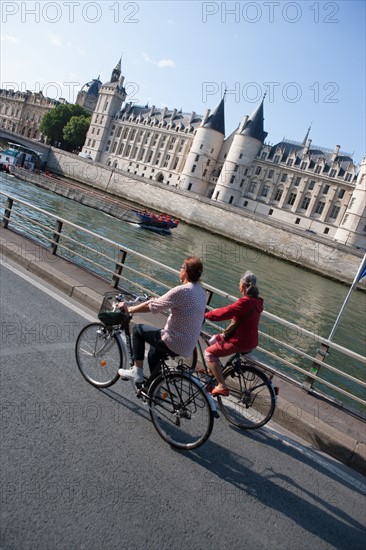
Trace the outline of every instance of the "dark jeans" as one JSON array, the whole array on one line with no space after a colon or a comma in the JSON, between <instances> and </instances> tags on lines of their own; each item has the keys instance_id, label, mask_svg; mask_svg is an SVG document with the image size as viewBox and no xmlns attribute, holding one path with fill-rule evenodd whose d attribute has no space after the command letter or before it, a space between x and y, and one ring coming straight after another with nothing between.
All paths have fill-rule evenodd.
<instances>
[{"instance_id":1,"label":"dark jeans","mask_svg":"<svg viewBox=\"0 0 366 550\"><path fill-rule=\"evenodd\" d=\"M148 355L148 362L151 374L155 368L166 355L173 357L177 356L164 343L161 338L161 330L155 327L143 324L137 324L134 329L133 336L133 356L135 360L143 360L145 351L145 343L149 343L150 347Z\"/></svg>"}]
</instances>

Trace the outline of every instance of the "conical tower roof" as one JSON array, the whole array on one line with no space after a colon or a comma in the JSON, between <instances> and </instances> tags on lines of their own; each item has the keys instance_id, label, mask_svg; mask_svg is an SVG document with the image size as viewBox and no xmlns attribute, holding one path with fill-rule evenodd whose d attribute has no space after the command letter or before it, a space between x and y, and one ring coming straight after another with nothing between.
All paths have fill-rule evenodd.
<instances>
[{"instance_id":1,"label":"conical tower roof","mask_svg":"<svg viewBox=\"0 0 366 550\"><path fill-rule=\"evenodd\" d=\"M224 96L221 101L207 119L203 126L205 128L209 128L217 131L225 135L225 128L224 105Z\"/></svg>"},{"instance_id":2,"label":"conical tower roof","mask_svg":"<svg viewBox=\"0 0 366 550\"><path fill-rule=\"evenodd\" d=\"M264 108L263 110L264 96L261 103L255 111L251 115L247 121L241 134L247 136L257 139L263 143L268 133L264 131Z\"/></svg>"}]
</instances>

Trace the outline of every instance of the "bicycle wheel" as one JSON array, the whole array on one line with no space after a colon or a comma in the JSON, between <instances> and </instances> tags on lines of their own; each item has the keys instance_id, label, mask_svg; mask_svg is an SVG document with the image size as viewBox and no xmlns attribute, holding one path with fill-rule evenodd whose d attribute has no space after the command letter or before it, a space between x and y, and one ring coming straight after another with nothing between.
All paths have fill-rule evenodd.
<instances>
[{"instance_id":1,"label":"bicycle wheel","mask_svg":"<svg viewBox=\"0 0 366 550\"><path fill-rule=\"evenodd\" d=\"M223 414L228 421L234 425L242 429L255 429L260 427L267 423L273 415L276 403L276 396L271 382L263 372L254 366L248 366L243 364L238 368L229 363L223 373L226 384L230 392L228 397L218 396L218 402Z\"/></svg>"},{"instance_id":2,"label":"bicycle wheel","mask_svg":"<svg viewBox=\"0 0 366 550\"><path fill-rule=\"evenodd\" d=\"M204 443L211 434L213 426L213 414L208 400L203 390L191 377L180 373L171 373L165 376L161 375L157 378L149 389L150 404L150 413L153 424L160 436L174 448L189 450L195 449Z\"/></svg>"},{"instance_id":3,"label":"bicycle wheel","mask_svg":"<svg viewBox=\"0 0 366 550\"><path fill-rule=\"evenodd\" d=\"M115 383L119 378L118 371L123 365L123 355L121 346L116 336L111 336L111 334L102 323L92 323L83 328L77 339L75 348L76 360L80 371L83 376L88 382L97 387L108 387Z\"/></svg>"}]
</instances>

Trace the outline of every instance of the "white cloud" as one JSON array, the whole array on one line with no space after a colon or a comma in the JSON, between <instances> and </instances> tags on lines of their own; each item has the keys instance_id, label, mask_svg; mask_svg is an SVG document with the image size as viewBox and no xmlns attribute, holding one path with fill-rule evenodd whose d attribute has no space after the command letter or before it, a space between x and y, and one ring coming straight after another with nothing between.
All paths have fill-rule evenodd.
<instances>
[{"instance_id":1,"label":"white cloud","mask_svg":"<svg viewBox=\"0 0 366 550\"><path fill-rule=\"evenodd\" d=\"M49 31L48 30L47 36L48 34L48 38L51 43L52 44L58 47L62 47L62 43L59 37Z\"/></svg>"},{"instance_id":2,"label":"white cloud","mask_svg":"<svg viewBox=\"0 0 366 550\"><path fill-rule=\"evenodd\" d=\"M170 59L166 59L164 60L160 60L157 64L159 68L171 67L175 67L176 66L174 61Z\"/></svg>"},{"instance_id":3,"label":"white cloud","mask_svg":"<svg viewBox=\"0 0 366 550\"><path fill-rule=\"evenodd\" d=\"M174 68L176 65L174 61L170 59L165 59L158 61L158 62L151 59L145 52L141 52L144 59L147 62L157 66L160 68L164 68L169 67Z\"/></svg>"},{"instance_id":4,"label":"white cloud","mask_svg":"<svg viewBox=\"0 0 366 550\"><path fill-rule=\"evenodd\" d=\"M2 41L13 43L19 43L19 41L17 37L9 35L3 35L1 38Z\"/></svg>"}]
</instances>

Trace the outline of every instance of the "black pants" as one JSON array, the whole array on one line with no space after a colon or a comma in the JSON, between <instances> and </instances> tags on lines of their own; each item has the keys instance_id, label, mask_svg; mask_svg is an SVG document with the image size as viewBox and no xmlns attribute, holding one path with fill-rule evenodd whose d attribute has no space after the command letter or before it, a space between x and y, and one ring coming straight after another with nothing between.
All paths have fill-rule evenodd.
<instances>
[{"instance_id":1,"label":"black pants","mask_svg":"<svg viewBox=\"0 0 366 550\"><path fill-rule=\"evenodd\" d=\"M137 324L134 329L133 338L133 355L134 359L143 361L145 352L145 343L149 343L150 347L148 354L148 362L151 374L155 368L159 365L160 361L168 355L174 357L178 355L169 349L161 339L161 330L151 326L143 324Z\"/></svg>"}]
</instances>

